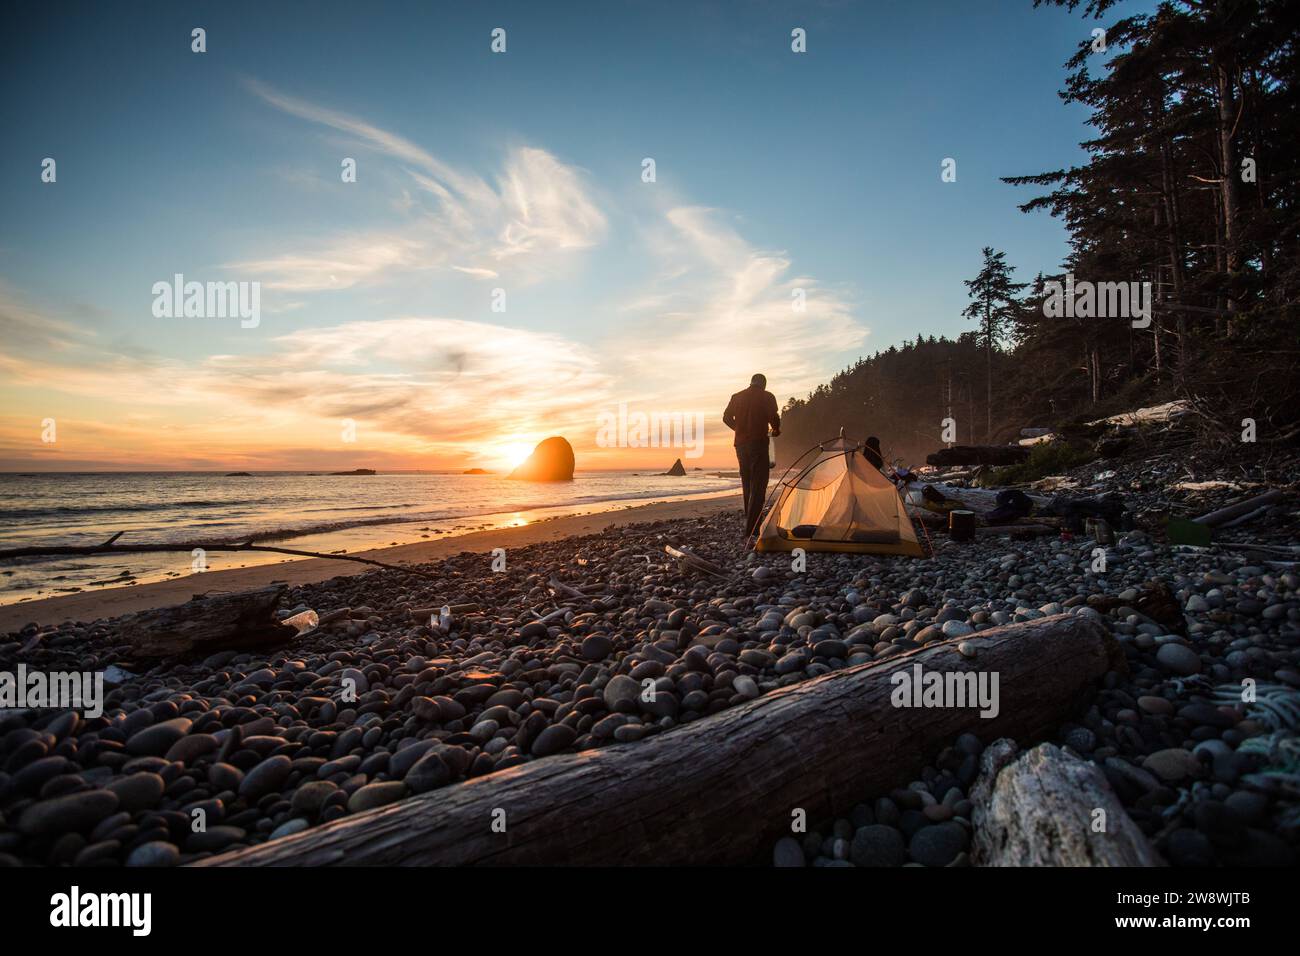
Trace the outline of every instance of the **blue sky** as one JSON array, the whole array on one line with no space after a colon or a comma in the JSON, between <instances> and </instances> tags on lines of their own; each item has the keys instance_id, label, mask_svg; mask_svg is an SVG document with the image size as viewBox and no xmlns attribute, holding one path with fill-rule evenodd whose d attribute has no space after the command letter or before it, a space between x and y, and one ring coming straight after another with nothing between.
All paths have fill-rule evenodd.
<instances>
[{"instance_id":1,"label":"blue sky","mask_svg":"<svg viewBox=\"0 0 1300 956\"><path fill-rule=\"evenodd\" d=\"M851 3L69 4L18 7L0 48L5 79L0 115L9 148L0 153L0 302L7 334L0 464L309 467L364 457L382 466L439 467L482 461L556 430L593 431L593 410L620 403L709 413L709 463L727 464L729 444L711 420L753 369L765 369L779 400L804 392L859 356L922 333L954 335L968 327L959 314L984 244L1004 249L1024 280L1059 264L1067 248L1059 223L1014 208L1031 195L996 180L1078 162L1085 114L1058 101L1065 60L1094 24L1018 2ZM262 317L255 329L227 319L158 319L150 313L153 284L178 272L198 281L260 281ZM33 422L49 415L67 423L57 447L32 447ZM337 446L341 418L360 421L361 447ZM637 467L641 460L592 449L592 462ZM807 54L791 53L791 28L807 30ZM56 158L57 183L40 182L42 158ZM342 158L357 160L357 183L340 182ZM207 30L207 53L191 52L191 28ZM957 182L940 182L943 158L957 159ZM494 27L506 29L506 53L488 49ZM791 315L792 289L804 289L808 310ZM655 159L657 182L642 183L643 158ZM506 290L506 312L490 309L495 288Z\"/></svg>"}]
</instances>

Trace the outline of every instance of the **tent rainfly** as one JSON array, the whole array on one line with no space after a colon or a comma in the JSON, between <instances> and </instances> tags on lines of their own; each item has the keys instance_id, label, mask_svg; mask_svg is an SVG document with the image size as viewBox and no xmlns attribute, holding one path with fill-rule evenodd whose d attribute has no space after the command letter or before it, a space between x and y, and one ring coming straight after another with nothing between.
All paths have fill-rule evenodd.
<instances>
[{"instance_id":1,"label":"tent rainfly","mask_svg":"<svg viewBox=\"0 0 1300 956\"><path fill-rule=\"evenodd\" d=\"M817 453L812 463L780 483L776 503L769 511L759 531L755 549L761 552L790 551L797 548L813 551L924 556L897 488L860 453L861 445L841 436L814 448Z\"/></svg>"}]
</instances>

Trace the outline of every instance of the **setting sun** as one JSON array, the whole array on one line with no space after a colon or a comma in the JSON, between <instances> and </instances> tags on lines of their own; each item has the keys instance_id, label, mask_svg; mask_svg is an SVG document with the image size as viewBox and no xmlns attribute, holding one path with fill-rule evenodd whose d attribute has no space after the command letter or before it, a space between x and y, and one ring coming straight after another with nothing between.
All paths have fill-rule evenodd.
<instances>
[{"instance_id":1,"label":"setting sun","mask_svg":"<svg viewBox=\"0 0 1300 956\"><path fill-rule=\"evenodd\" d=\"M504 466L512 469L523 463L535 448L535 442L511 442L502 445L497 457Z\"/></svg>"}]
</instances>

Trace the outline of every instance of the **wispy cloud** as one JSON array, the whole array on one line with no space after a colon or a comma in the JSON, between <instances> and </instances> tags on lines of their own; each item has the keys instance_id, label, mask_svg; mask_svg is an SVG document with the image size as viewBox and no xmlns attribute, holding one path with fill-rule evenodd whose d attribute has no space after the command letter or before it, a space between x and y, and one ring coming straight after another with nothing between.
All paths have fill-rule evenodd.
<instances>
[{"instance_id":1,"label":"wispy cloud","mask_svg":"<svg viewBox=\"0 0 1300 956\"><path fill-rule=\"evenodd\" d=\"M515 147L507 152L495 183L452 166L404 137L347 114L281 93L256 80L245 80L246 87L267 104L286 113L355 138L358 145L397 163L415 188L393 197L392 206L405 214L397 226L370 229L361 239L345 234L233 263L230 268L266 277L269 287L298 291L340 289L404 271L450 268L478 276L496 275L508 261L523 282L547 275L557 257L595 246L607 232L607 219L590 194L581 171L537 147Z\"/></svg>"},{"instance_id":2,"label":"wispy cloud","mask_svg":"<svg viewBox=\"0 0 1300 956\"><path fill-rule=\"evenodd\" d=\"M650 289L632 299L613 349L637 354L636 368L627 370L626 385L679 407L685 401L716 404L747 384L754 371L766 374L771 389L781 397L802 393L818 385L847 353L862 346L870 331L856 320L849 297L810 276L791 275L791 262L784 253L761 251L747 242L719 211L697 206L677 206L665 212L662 230L647 237L660 259L661 274Z\"/></svg>"}]
</instances>

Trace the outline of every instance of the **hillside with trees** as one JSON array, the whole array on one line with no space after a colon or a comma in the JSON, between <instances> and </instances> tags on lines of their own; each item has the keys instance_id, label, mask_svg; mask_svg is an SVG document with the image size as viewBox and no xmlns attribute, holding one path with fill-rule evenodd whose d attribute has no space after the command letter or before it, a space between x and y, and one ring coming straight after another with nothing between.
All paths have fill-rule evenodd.
<instances>
[{"instance_id":1,"label":"hillside with trees","mask_svg":"<svg viewBox=\"0 0 1300 956\"><path fill-rule=\"evenodd\" d=\"M1279 0L1170 0L1151 14L1112 17L1123 5L1115 0L1050 0L1091 20L1078 52L1068 61L1063 101L1089 107L1092 137L1081 144L1089 159L1074 168L1005 176L1005 182L1038 190L1019 209L1060 218L1070 233L1070 250L1057 275L1021 277L1000 251L986 247L981 270L966 283L972 329L954 341L929 335L860 360L806 397L788 402L779 454L782 464L843 426L855 439L877 434L888 456L919 462L943 443L943 419L954 418L958 443L1011 441L1022 426L1052 426L1179 397L1189 401L1203 442L1244 453L1295 442L1300 435L1300 388L1296 377L1300 283L1300 102L1298 98L1300 4ZM1090 283L1149 289L1150 317L1061 313L1061 291ZM1256 449L1243 449L1240 436L1246 419L1256 422Z\"/></svg>"}]
</instances>

